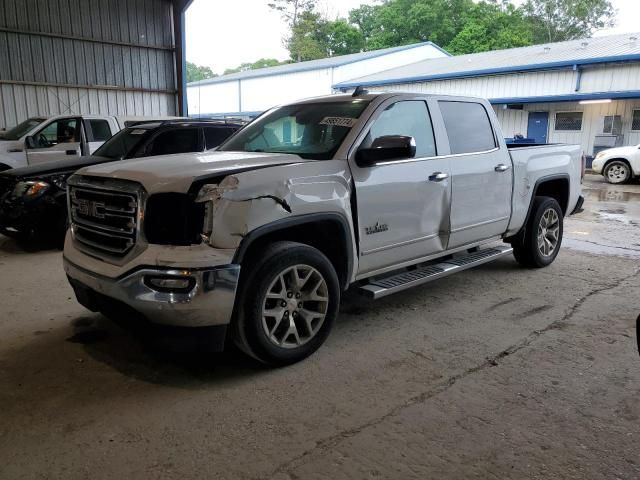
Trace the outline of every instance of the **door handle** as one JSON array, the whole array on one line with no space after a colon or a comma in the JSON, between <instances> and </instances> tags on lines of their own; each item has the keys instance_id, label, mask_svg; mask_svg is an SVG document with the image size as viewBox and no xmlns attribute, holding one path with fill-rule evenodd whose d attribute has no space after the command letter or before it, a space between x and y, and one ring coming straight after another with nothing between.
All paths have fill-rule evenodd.
<instances>
[{"instance_id":1,"label":"door handle","mask_svg":"<svg viewBox=\"0 0 640 480\"><path fill-rule=\"evenodd\" d=\"M77 150L66 150L66 155L77 155Z\"/></svg>"},{"instance_id":2,"label":"door handle","mask_svg":"<svg viewBox=\"0 0 640 480\"><path fill-rule=\"evenodd\" d=\"M430 176L429 177L429 181L432 181L439 182L449 178L449 174L441 172L435 172Z\"/></svg>"},{"instance_id":3,"label":"door handle","mask_svg":"<svg viewBox=\"0 0 640 480\"><path fill-rule=\"evenodd\" d=\"M504 164L499 164L495 166L494 170L497 172L504 172L510 169L510 166L508 166Z\"/></svg>"}]
</instances>

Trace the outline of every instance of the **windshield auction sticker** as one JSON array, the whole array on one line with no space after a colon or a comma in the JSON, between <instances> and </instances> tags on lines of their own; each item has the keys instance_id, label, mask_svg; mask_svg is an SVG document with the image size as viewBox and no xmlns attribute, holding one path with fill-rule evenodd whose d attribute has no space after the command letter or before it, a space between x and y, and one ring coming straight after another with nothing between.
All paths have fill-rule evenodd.
<instances>
[{"instance_id":1,"label":"windshield auction sticker","mask_svg":"<svg viewBox=\"0 0 640 480\"><path fill-rule=\"evenodd\" d=\"M356 123L358 119L346 117L326 117L319 123L322 125L328 125L344 127L349 127L347 128L353 127Z\"/></svg>"}]
</instances>

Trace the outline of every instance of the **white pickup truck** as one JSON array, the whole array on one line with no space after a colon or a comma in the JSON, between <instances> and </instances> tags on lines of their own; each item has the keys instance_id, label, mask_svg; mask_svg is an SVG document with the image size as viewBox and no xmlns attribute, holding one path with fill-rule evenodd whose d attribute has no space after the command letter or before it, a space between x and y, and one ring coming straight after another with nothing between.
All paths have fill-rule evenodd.
<instances>
[{"instance_id":1,"label":"white pickup truck","mask_svg":"<svg viewBox=\"0 0 640 480\"><path fill-rule=\"evenodd\" d=\"M135 122L150 120L152 118L140 117L124 117L85 115L60 115L51 117L32 117L22 122L13 128L3 133L0 137L0 171L58 160L63 160L84 155L90 155L115 133ZM157 120L171 119L176 117L151 117Z\"/></svg>"},{"instance_id":2,"label":"white pickup truck","mask_svg":"<svg viewBox=\"0 0 640 480\"><path fill-rule=\"evenodd\" d=\"M402 93L357 94L314 98L270 110L226 141L217 151L111 163L81 170L69 180L70 230L65 241L64 268L81 304L94 311L110 311L116 305L127 305L158 324L210 329L213 348L222 348L226 339L236 342L244 351L267 364L280 365L298 361L315 351L327 337L337 315L341 292L351 287L374 299L449 275L512 253L526 267L543 267L553 262L561 246L564 216L579 210L582 204L581 189L582 156L579 146L559 145L507 148L490 104L482 99Z\"/></svg>"}]
</instances>

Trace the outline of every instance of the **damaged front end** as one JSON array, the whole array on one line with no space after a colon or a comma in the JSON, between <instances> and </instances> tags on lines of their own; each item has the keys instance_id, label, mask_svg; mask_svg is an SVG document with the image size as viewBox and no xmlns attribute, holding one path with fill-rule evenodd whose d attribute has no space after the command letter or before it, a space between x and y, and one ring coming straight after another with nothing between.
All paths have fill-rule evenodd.
<instances>
[{"instance_id":1,"label":"damaged front end","mask_svg":"<svg viewBox=\"0 0 640 480\"><path fill-rule=\"evenodd\" d=\"M195 200L196 204L203 205L203 217L201 240L213 247L226 249L238 247L241 240L249 232L253 225L259 224L285 217L292 213L292 209L287 200L289 185L286 181L273 193L244 188L240 188L240 179L234 175L229 175L218 184L205 184L199 190Z\"/></svg>"}]
</instances>

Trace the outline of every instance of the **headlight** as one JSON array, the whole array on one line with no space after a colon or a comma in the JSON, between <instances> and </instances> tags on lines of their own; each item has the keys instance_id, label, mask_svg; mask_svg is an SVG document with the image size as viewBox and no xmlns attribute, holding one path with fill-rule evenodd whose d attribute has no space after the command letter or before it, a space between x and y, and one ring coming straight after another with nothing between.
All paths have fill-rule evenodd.
<instances>
[{"instance_id":1,"label":"headlight","mask_svg":"<svg viewBox=\"0 0 640 480\"><path fill-rule=\"evenodd\" d=\"M605 151L602 151L597 154L596 155L595 159L598 159L603 157L604 155L605 157Z\"/></svg>"},{"instance_id":2,"label":"headlight","mask_svg":"<svg viewBox=\"0 0 640 480\"><path fill-rule=\"evenodd\" d=\"M33 198L38 196L42 194L50 188L50 184L46 182L42 181L21 181L23 182L18 182L14 188L12 195L14 197L20 197Z\"/></svg>"}]
</instances>

